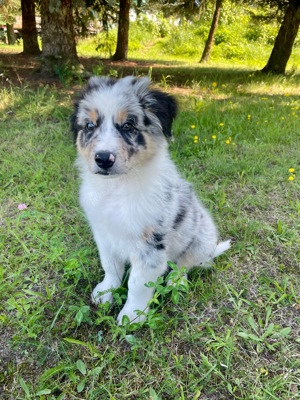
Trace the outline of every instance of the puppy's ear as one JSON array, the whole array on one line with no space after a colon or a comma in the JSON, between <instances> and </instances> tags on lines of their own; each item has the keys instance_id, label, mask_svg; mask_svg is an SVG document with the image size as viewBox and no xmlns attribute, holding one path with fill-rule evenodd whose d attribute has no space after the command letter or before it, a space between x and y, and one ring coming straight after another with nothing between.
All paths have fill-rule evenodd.
<instances>
[{"instance_id":1,"label":"puppy's ear","mask_svg":"<svg viewBox=\"0 0 300 400\"><path fill-rule=\"evenodd\" d=\"M154 101L151 105L151 111L157 116L160 121L164 135L167 137L172 137L172 125L173 121L177 114L178 106L177 102L174 97L165 93L151 89L150 94Z\"/></svg>"},{"instance_id":2,"label":"puppy's ear","mask_svg":"<svg viewBox=\"0 0 300 400\"><path fill-rule=\"evenodd\" d=\"M150 81L149 77L137 78L129 76L122 79L123 83L127 85L133 89L138 97L143 108L149 109L159 120L162 127L162 131L166 137L171 137L172 135L171 129L173 120L176 116L178 107L175 98L172 96L157 90L153 90L149 89Z\"/></svg>"}]
</instances>

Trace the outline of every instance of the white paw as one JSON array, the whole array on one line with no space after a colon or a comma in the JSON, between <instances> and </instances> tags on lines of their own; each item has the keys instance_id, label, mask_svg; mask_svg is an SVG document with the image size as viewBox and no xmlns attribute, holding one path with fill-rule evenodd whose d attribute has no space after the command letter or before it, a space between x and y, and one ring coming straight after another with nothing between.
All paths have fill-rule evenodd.
<instances>
[{"instance_id":1,"label":"white paw","mask_svg":"<svg viewBox=\"0 0 300 400\"><path fill-rule=\"evenodd\" d=\"M122 325L123 318L125 315L129 319L130 323L143 322L146 318L146 316L148 309L140 310L138 308L134 307L129 307L129 306L125 304L125 305L119 314L117 318L118 325Z\"/></svg>"},{"instance_id":2,"label":"white paw","mask_svg":"<svg viewBox=\"0 0 300 400\"><path fill-rule=\"evenodd\" d=\"M106 288L108 287L102 283L104 282L101 282L95 287L92 293L91 298L92 303L96 304L96 305L100 303L105 303L108 301L110 304L113 301L112 288Z\"/></svg>"}]
</instances>

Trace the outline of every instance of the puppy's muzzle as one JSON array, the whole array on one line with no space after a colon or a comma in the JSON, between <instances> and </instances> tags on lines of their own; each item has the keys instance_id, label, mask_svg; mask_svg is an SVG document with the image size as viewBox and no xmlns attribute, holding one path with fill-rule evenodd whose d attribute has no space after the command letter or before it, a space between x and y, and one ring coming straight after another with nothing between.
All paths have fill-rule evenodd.
<instances>
[{"instance_id":1,"label":"puppy's muzzle","mask_svg":"<svg viewBox=\"0 0 300 400\"><path fill-rule=\"evenodd\" d=\"M95 162L99 168L100 168L106 171L110 169L114 164L116 159L116 157L113 153L104 151L106 152L99 152L95 154Z\"/></svg>"}]
</instances>

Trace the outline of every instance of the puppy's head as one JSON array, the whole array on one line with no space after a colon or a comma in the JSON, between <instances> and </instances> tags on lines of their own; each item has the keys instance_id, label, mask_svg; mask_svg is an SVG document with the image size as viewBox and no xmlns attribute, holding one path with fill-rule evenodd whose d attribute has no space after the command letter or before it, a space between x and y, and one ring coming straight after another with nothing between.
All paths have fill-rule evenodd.
<instances>
[{"instance_id":1,"label":"puppy's head","mask_svg":"<svg viewBox=\"0 0 300 400\"><path fill-rule=\"evenodd\" d=\"M140 167L148 162L162 149L166 147L166 137L171 137L171 127L177 111L177 105L174 97L159 91L149 89L149 78L137 78L129 76L119 80L103 77L94 77L90 79L85 91L75 105L75 111L71 119L71 124L79 155L86 162L91 173L111 176L126 174L132 169Z\"/></svg>"}]
</instances>

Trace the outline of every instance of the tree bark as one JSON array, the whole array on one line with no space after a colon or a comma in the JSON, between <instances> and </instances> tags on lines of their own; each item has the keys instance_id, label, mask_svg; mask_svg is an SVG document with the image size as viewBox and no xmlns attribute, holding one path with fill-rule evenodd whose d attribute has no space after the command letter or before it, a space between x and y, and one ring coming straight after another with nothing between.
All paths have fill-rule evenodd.
<instances>
[{"instance_id":1,"label":"tree bark","mask_svg":"<svg viewBox=\"0 0 300 400\"><path fill-rule=\"evenodd\" d=\"M36 23L35 16L35 5L34 0L21 0L22 18L22 27L23 49L23 54L30 55L39 55L40 51L38 43Z\"/></svg>"},{"instance_id":2,"label":"tree bark","mask_svg":"<svg viewBox=\"0 0 300 400\"><path fill-rule=\"evenodd\" d=\"M136 3L135 10L137 18L138 20L142 9L142 0L137 0Z\"/></svg>"},{"instance_id":3,"label":"tree bark","mask_svg":"<svg viewBox=\"0 0 300 400\"><path fill-rule=\"evenodd\" d=\"M120 0L119 20L118 23L118 32L117 45L115 53L112 58L114 60L127 60L128 50L129 27L129 18L130 4L130 0Z\"/></svg>"},{"instance_id":4,"label":"tree bark","mask_svg":"<svg viewBox=\"0 0 300 400\"><path fill-rule=\"evenodd\" d=\"M14 28L13 24L6 23L7 35L8 44L10 45L14 45L16 41L16 36L14 32Z\"/></svg>"},{"instance_id":5,"label":"tree bark","mask_svg":"<svg viewBox=\"0 0 300 400\"><path fill-rule=\"evenodd\" d=\"M207 41L206 42L204 50L200 60L200 63L206 63L209 59L210 55L213 45L214 37L216 30L218 26L223 0L217 0L216 2L216 6L210 30Z\"/></svg>"},{"instance_id":6,"label":"tree bark","mask_svg":"<svg viewBox=\"0 0 300 400\"><path fill-rule=\"evenodd\" d=\"M46 72L57 72L57 68L65 67L79 66L79 61L77 56L74 31L73 27L72 0L62 0L59 2L48 0L40 0L41 14L42 42L42 70Z\"/></svg>"},{"instance_id":7,"label":"tree bark","mask_svg":"<svg viewBox=\"0 0 300 400\"><path fill-rule=\"evenodd\" d=\"M300 23L300 0L292 0L289 4L286 11L284 18L275 41L275 43L269 59L266 65L262 70L262 72L280 74L284 74L286 69L287 63L290 57L295 39L297 35Z\"/></svg>"}]
</instances>

